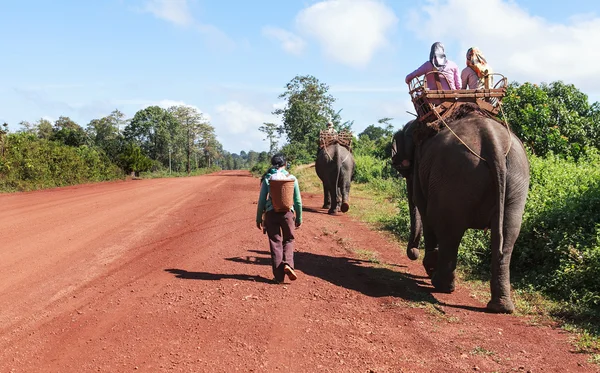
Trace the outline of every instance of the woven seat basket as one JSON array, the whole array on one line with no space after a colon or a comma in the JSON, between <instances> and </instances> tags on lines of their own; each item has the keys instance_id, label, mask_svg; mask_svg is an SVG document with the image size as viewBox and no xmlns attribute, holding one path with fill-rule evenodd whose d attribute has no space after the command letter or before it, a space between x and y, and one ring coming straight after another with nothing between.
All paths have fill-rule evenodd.
<instances>
[{"instance_id":1,"label":"woven seat basket","mask_svg":"<svg viewBox=\"0 0 600 373\"><path fill-rule=\"evenodd\" d=\"M332 144L338 143L342 146L348 148L346 149L351 149L352 141L352 134L344 130L338 133L332 133L327 130L320 130L319 147L326 147Z\"/></svg>"},{"instance_id":2,"label":"woven seat basket","mask_svg":"<svg viewBox=\"0 0 600 373\"><path fill-rule=\"evenodd\" d=\"M290 210L293 206L294 188L294 179L288 180L269 180L270 194L272 202L273 207L276 212L286 212Z\"/></svg>"}]
</instances>

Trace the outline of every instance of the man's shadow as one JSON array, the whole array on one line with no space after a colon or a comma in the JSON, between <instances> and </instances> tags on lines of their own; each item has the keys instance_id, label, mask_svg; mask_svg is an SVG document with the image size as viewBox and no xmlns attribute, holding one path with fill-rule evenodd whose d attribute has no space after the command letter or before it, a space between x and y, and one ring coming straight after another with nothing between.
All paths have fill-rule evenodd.
<instances>
[{"instance_id":1,"label":"man's shadow","mask_svg":"<svg viewBox=\"0 0 600 373\"><path fill-rule=\"evenodd\" d=\"M241 274L218 274L206 272L194 272L188 271L181 269L165 269L165 271L174 274L176 278L195 280L201 280L216 281L224 279L232 279L244 281L250 281L264 283L272 283L272 281L264 277L257 275L256 276Z\"/></svg>"},{"instance_id":2,"label":"man's shadow","mask_svg":"<svg viewBox=\"0 0 600 373\"><path fill-rule=\"evenodd\" d=\"M335 285L373 297L384 297L389 296L398 297L408 301L418 302L422 301L435 304L440 303L431 295L434 291L424 277L396 271L385 265L375 266L369 261L345 257L336 257L306 252L298 251L294 253L295 267L306 275L319 278ZM271 266L270 255L269 251L249 250L250 253L257 254L239 257L225 258L230 261L252 265Z\"/></svg>"}]
</instances>

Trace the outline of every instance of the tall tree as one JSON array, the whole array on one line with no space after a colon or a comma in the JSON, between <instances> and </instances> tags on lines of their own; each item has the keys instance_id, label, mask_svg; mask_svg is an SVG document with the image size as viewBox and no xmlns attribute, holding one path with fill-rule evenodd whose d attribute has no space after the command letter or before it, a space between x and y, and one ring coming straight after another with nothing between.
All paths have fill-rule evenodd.
<instances>
[{"instance_id":1,"label":"tall tree","mask_svg":"<svg viewBox=\"0 0 600 373\"><path fill-rule=\"evenodd\" d=\"M511 127L515 133L534 154L544 156L550 152L563 156L578 158L585 153L587 148L591 146L598 146L598 135L600 131L600 124L597 120L598 116L598 105L589 105L587 96L571 85L567 85L560 81L549 84L536 85L529 83L522 84L512 83L508 87L506 96L503 100L503 107Z\"/></svg>"},{"instance_id":2,"label":"tall tree","mask_svg":"<svg viewBox=\"0 0 600 373\"><path fill-rule=\"evenodd\" d=\"M70 118L65 116L61 116L55 121L53 129L53 133L50 140L62 142L66 145L78 147L78 146L85 145L89 142L88 137L86 133L82 127Z\"/></svg>"},{"instance_id":3,"label":"tall tree","mask_svg":"<svg viewBox=\"0 0 600 373\"><path fill-rule=\"evenodd\" d=\"M38 121L37 126L37 134L38 138L45 139L47 140L51 138L53 132L53 128L52 123L48 120L43 118Z\"/></svg>"},{"instance_id":4,"label":"tall tree","mask_svg":"<svg viewBox=\"0 0 600 373\"><path fill-rule=\"evenodd\" d=\"M116 161L121 150L124 142L119 128L124 121L124 114L117 110L115 110L109 115L100 119L93 119L87 126L86 131L93 144L104 150L107 155L114 161Z\"/></svg>"},{"instance_id":5,"label":"tall tree","mask_svg":"<svg viewBox=\"0 0 600 373\"><path fill-rule=\"evenodd\" d=\"M177 120L180 126L180 133L183 139L183 149L185 150L186 158L186 171L189 175L191 173L192 155L197 153L197 146L196 142L202 130L202 126L207 122L203 115L195 108L187 106L174 106L167 109Z\"/></svg>"},{"instance_id":6,"label":"tall tree","mask_svg":"<svg viewBox=\"0 0 600 373\"><path fill-rule=\"evenodd\" d=\"M202 149L204 156L204 161L203 165L206 167L212 167L215 163L215 161L222 157L223 150L222 145L218 142L214 133L214 128L210 127L210 128L207 127L201 138L202 139L200 145Z\"/></svg>"},{"instance_id":7,"label":"tall tree","mask_svg":"<svg viewBox=\"0 0 600 373\"><path fill-rule=\"evenodd\" d=\"M318 145L319 131L325 128L327 122L335 116L335 112L332 106L335 100L328 92L329 87L313 76L307 75L305 76L297 76L286 85L286 91L278 97L286 100L286 107L273 111L274 114L282 117L283 126L282 130L285 134L289 143L287 148L289 153L296 153L287 155L291 158L300 158L304 160L314 159Z\"/></svg>"},{"instance_id":8,"label":"tall tree","mask_svg":"<svg viewBox=\"0 0 600 373\"><path fill-rule=\"evenodd\" d=\"M145 155L151 159L160 162L163 166L167 167L169 162L169 148L173 139L178 129L178 123L174 116L166 110L156 106L151 106L136 112L133 118L123 131L124 137L128 142L133 142L139 145Z\"/></svg>"},{"instance_id":9,"label":"tall tree","mask_svg":"<svg viewBox=\"0 0 600 373\"><path fill-rule=\"evenodd\" d=\"M393 126L390 122L393 118L387 118L378 119L378 125L373 124L369 126L358 135L358 141L356 144L355 150L358 154L375 156L381 159L389 159L391 156L391 142L393 134Z\"/></svg>"},{"instance_id":10,"label":"tall tree","mask_svg":"<svg viewBox=\"0 0 600 373\"><path fill-rule=\"evenodd\" d=\"M18 132L27 133L35 133L36 130L35 125L36 124L26 121L22 121L18 123L20 127L18 131Z\"/></svg>"},{"instance_id":11,"label":"tall tree","mask_svg":"<svg viewBox=\"0 0 600 373\"><path fill-rule=\"evenodd\" d=\"M276 152L278 143L283 131L282 127L273 123L268 123L264 122L262 126L259 127L259 131L263 132L266 136L265 140L269 140L269 154L273 156Z\"/></svg>"}]
</instances>

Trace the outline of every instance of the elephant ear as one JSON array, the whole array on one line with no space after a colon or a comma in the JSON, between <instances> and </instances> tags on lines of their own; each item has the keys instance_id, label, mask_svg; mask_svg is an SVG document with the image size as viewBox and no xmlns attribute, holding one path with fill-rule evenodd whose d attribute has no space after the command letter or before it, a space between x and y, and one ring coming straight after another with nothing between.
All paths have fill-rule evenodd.
<instances>
[{"instance_id":1,"label":"elephant ear","mask_svg":"<svg viewBox=\"0 0 600 373\"><path fill-rule=\"evenodd\" d=\"M412 145L407 143L407 138L405 129L399 131L393 136L391 149L392 153L392 165L402 176L406 178L412 171L412 160L413 156L412 152L414 148ZM408 166L405 165L408 163Z\"/></svg>"}]
</instances>

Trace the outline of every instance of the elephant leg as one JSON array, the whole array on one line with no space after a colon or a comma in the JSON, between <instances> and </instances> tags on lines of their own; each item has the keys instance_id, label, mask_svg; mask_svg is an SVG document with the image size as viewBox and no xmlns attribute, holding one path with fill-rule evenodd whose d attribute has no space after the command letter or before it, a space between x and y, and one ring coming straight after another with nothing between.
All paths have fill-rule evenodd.
<instances>
[{"instance_id":1,"label":"elephant leg","mask_svg":"<svg viewBox=\"0 0 600 373\"><path fill-rule=\"evenodd\" d=\"M331 184L328 189L331 203L328 213L331 215L335 215L337 213L339 206L337 199L337 188L334 182L332 186Z\"/></svg>"},{"instance_id":2,"label":"elephant leg","mask_svg":"<svg viewBox=\"0 0 600 373\"><path fill-rule=\"evenodd\" d=\"M431 228L427 226L423 226L423 230L425 249L425 254L423 260L423 265L427 275L431 278L433 275L435 273L438 261L438 242L437 237Z\"/></svg>"},{"instance_id":3,"label":"elephant leg","mask_svg":"<svg viewBox=\"0 0 600 373\"><path fill-rule=\"evenodd\" d=\"M323 183L324 199L324 203L322 207L324 209L329 209L331 205L331 202L330 195L327 188L325 183Z\"/></svg>"},{"instance_id":4,"label":"elephant leg","mask_svg":"<svg viewBox=\"0 0 600 373\"><path fill-rule=\"evenodd\" d=\"M444 232L444 236L439 238L439 248L437 265L436 270L432 277L432 284L439 292L452 293L455 289L455 272L457 261L458 248L465 230L461 231L454 229L454 232L450 226L446 226L446 230Z\"/></svg>"},{"instance_id":5,"label":"elephant leg","mask_svg":"<svg viewBox=\"0 0 600 373\"><path fill-rule=\"evenodd\" d=\"M512 252L512 247L507 247L505 244L501 255L498 251L493 251L492 255L491 288L491 294L492 298L487 305L487 309L496 313L510 313L514 312L515 308L514 304L511 298L510 289L510 271L509 269Z\"/></svg>"},{"instance_id":6,"label":"elephant leg","mask_svg":"<svg viewBox=\"0 0 600 373\"><path fill-rule=\"evenodd\" d=\"M348 211L349 209L349 196L350 186L351 180L350 182L350 177L346 176L343 181L340 193L342 201L341 202L341 211L344 213Z\"/></svg>"},{"instance_id":7,"label":"elephant leg","mask_svg":"<svg viewBox=\"0 0 600 373\"><path fill-rule=\"evenodd\" d=\"M504 233L504 238L502 248L502 252L494 248L498 238L492 230L492 254L491 287L491 300L487 305L487 309L492 312L501 313L510 313L514 312L515 308L510 292L510 262L514 244L519 235L524 207L524 197L523 202L519 202L514 206L507 205L505 210Z\"/></svg>"}]
</instances>

